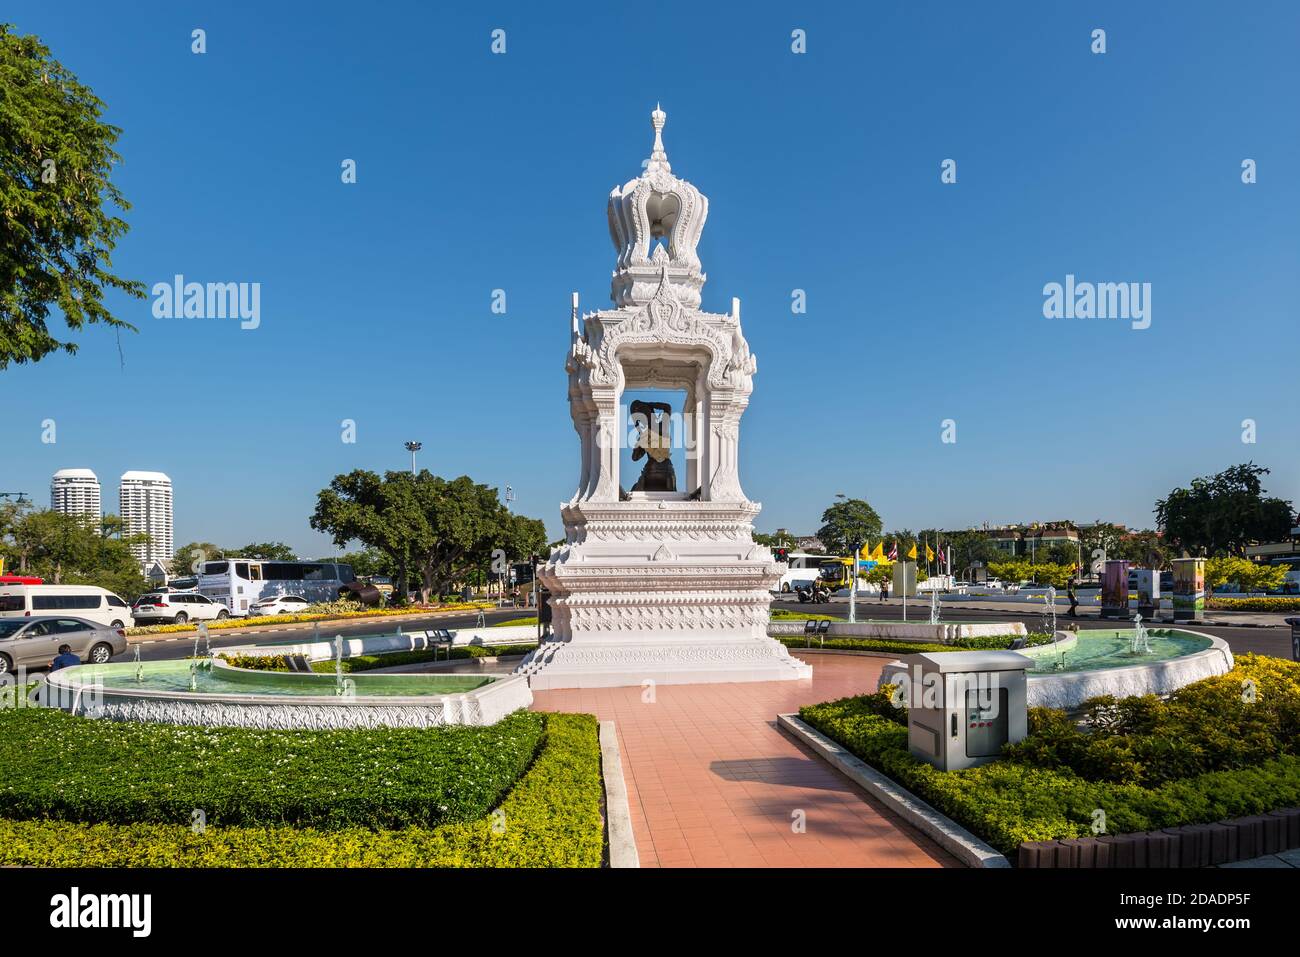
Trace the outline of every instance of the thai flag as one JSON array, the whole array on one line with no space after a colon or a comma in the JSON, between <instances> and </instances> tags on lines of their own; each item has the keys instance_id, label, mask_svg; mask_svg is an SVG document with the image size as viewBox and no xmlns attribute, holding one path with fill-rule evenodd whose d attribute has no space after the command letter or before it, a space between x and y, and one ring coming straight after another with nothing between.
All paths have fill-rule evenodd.
<instances>
[{"instance_id":1,"label":"thai flag","mask_svg":"<svg viewBox=\"0 0 1300 957\"><path fill-rule=\"evenodd\" d=\"M891 544L891 549L888 557L890 562L896 562L898 559L897 541Z\"/></svg>"}]
</instances>

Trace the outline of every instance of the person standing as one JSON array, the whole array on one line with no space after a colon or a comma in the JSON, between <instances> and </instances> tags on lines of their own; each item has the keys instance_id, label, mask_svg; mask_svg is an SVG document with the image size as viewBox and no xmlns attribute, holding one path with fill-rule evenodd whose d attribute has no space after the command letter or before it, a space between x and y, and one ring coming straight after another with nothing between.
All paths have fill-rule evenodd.
<instances>
[{"instance_id":1,"label":"person standing","mask_svg":"<svg viewBox=\"0 0 1300 957\"><path fill-rule=\"evenodd\" d=\"M1070 604L1069 615L1072 618L1077 618L1078 599L1075 590L1075 581L1072 577L1067 584L1067 596Z\"/></svg>"}]
</instances>

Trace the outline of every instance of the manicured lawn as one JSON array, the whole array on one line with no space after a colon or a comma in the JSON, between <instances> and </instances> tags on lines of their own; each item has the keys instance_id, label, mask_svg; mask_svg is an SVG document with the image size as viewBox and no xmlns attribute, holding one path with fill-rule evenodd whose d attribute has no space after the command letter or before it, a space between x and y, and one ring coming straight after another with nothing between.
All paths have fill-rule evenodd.
<instances>
[{"instance_id":1,"label":"manicured lawn","mask_svg":"<svg viewBox=\"0 0 1300 957\"><path fill-rule=\"evenodd\" d=\"M1093 699L1085 708L1086 728L1055 709L1030 709L1030 736L1005 750L1003 760L972 769L944 773L913 757L907 748L906 711L892 707L888 690L802 708L800 717L1003 852L1010 853L1022 842L1092 835L1098 810L1104 815L1106 833L1116 834L1213 821L1300 805L1300 664L1266 656L1241 655L1232 673L1190 684L1164 701L1153 696Z\"/></svg>"},{"instance_id":2,"label":"manicured lawn","mask_svg":"<svg viewBox=\"0 0 1300 957\"><path fill-rule=\"evenodd\" d=\"M177 727L89 720L47 710L0 710L0 865L68 866L600 866L603 852L600 758L595 719L591 715L516 713L492 727L311 732ZM203 811L204 828L193 827L195 809Z\"/></svg>"}]
</instances>

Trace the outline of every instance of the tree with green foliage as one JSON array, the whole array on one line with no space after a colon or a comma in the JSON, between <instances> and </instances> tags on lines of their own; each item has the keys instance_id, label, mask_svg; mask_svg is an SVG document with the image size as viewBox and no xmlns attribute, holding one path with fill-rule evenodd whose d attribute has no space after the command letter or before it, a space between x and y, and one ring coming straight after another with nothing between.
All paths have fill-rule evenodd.
<instances>
[{"instance_id":1,"label":"tree with green foliage","mask_svg":"<svg viewBox=\"0 0 1300 957\"><path fill-rule=\"evenodd\" d=\"M1015 585L1022 581L1030 580L1033 575L1034 567L1026 558L1013 558L1008 560L990 562L987 567L990 574L1008 585Z\"/></svg>"},{"instance_id":2,"label":"tree with green foliage","mask_svg":"<svg viewBox=\"0 0 1300 957\"><path fill-rule=\"evenodd\" d=\"M989 538L987 534L978 530L970 530L944 534L944 541L952 550L952 573L960 578L968 577L972 568L978 563L985 565L999 559L1003 554Z\"/></svg>"},{"instance_id":3,"label":"tree with green foliage","mask_svg":"<svg viewBox=\"0 0 1300 957\"><path fill-rule=\"evenodd\" d=\"M881 536L882 522L878 513L866 501L858 499L844 499L831 505L822 515L822 525L816 536L824 544L829 555L848 556L858 546L870 540L879 540Z\"/></svg>"},{"instance_id":4,"label":"tree with green foliage","mask_svg":"<svg viewBox=\"0 0 1300 957\"><path fill-rule=\"evenodd\" d=\"M0 552L6 559L6 565L19 574L38 576L53 584L94 584L115 592L129 601L150 587L130 546L148 541L148 535L125 537L112 533L123 524L117 516L105 516L103 524L110 534L102 534L99 525L74 516L50 510L37 510L26 504L0 508Z\"/></svg>"},{"instance_id":5,"label":"tree with green foliage","mask_svg":"<svg viewBox=\"0 0 1300 957\"><path fill-rule=\"evenodd\" d=\"M467 475L448 481L423 470L417 476L405 471L376 474L365 469L338 476L318 496L311 527L329 533L340 548L354 540L384 555L397 570L400 596L406 595L406 583L414 576L420 583L421 600L427 600L491 561L497 549L505 560L522 560L532 553L545 554L546 539L544 523L508 512L495 489L473 482Z\"/></svg>"},{"instance_id":6,"label":"tree with green foliage","mask_svg":"<svg viewBox=\"0 0 1300 957\"><path fill-rule=\"evenodd\" d=\"M1285 564L1275 565L1259 562L1249 562L1250 567L1241 578L1241 585L1248 595L1253 594L1263 594L1281 587L1286 579L1287 573L1291 570L1291 566Z\"/></svg>"},{"instance_id":7,"label":"tree with green foliage","mask_svg":"<svg viewBox=\"0 0 1300 957\"><path fill-rule=\"evenodd\" d=\"M55 309L72 332L92 323L134 331L134 327L113 315L103 300L111 289L143 299L144 285L111 273L111 253L128 226L111 208L124 211L130 207L109 176L120 157L113 149L121 130L100 121L105 105L49 52L37 37L17 35L10 25L0 24L0 211L0 371L11 363L36 362L54 351L76 352L76 343L56 339L47 323Z\"/></svg>"},{"instance_id":8,"label":"tree with green foliage","mask_svg":"<svg viewBox=\"0 0 1300 957\"><path fill-rule=\"evenodd\" d=\"M396 571L396 595L399 602L404 601L407 593L410 544L421 521L411 489L415 479L407 472L388 472L381 476L369 470L355 470L334 478L329 487L318 493L317 504L310 521L311 528L332 534L335 546L344 547L350 542L355 541L384 555Z\"/></svg>"},{"instance_id":9,"label":"tree with green foliage","mask_svg":"<svg viewBox=\"0 0 1300 957\"><path fill-rule=\"evenodd\" d=\"M782 547L792 548L797 547L797 540L788 532L783 531L770 534L754 532L753 537L755 543L769 548Z\"/></svg>"},{"instance_id":10,"label":"tree with green foliage","mask_svg":"<svg viewBox=\"0 0 1300 957\"><path fill-rule=\"evenodd\" d=\"M1170 569L1170 559L1174 557L1168 543L1158 532L1151 530L1142 530L1128 533L1122 537L1112 553L1108 553L1108 557L1126 560L1136 567L1160 569Z\"/></svg>"},{"instance_id":11,"label":"tree with green foliage","mask_svg":"<svg viewBox=\"0 0 1300 957\"><path fill-rule=\"evenodd\" d=\"M170 572L173 576L186 576L198 573L199 567L204 561L220 559L225 556L224 550L210 542L191 542L176 549L172 557Z\"/></svg>"},{"instance_id":12,"label":"tree with green foliage","mask_svg":"<svg viewBox=\"0 0 1300 957\"><path fill-rule=\"evenodd\" d=\"M1281 587L1291 569L1289 565L1270 565L1235 556L1222 556L1207 559L1205 565L1205 583L1210 593L1232 583L1248 595L1255 593L1263 593Z\"/></svg>"},{"instance_id":13,"label":"tree with green foliage","mask_svg":"<svg viewBox=\"0 0 1300 957\"><path fill-rule=\"evenodd\" d=\"M390 558L378 550L369 547L356 551L343 553L333 560L342 563L348 564L358 578L368 578L376 576L393 577L395 569L391 562Z\"/></svg>"},{"instance_id":14,"label":"tree with green foliage","mask_svg":"<svg viewBox=\"0 0 1300 957\"><path fill-rule=\"evenodd\" d=\"M1265 495L1261 479L1271 470L1248 462L1227 469L1215 475L1193 479L1188 488L1176 488L1156 503L1157 525L1172 548L1211 556L1244 556L1245 546L1259 542L1286 539L1292 524L1294 509L1291 501Z\"/></svg>"},{"instance_id":15,"label":"tree with green foliage","mask_svg":"<svg viewBox=\"0 0 1300 957\"><path fill-rule=\"evenodd\" d=\"M274 561L296 561L297 559L294 549L282 542L266 542L262 543L251 543L239 549L226 552L226 557L235 558L257 558Z\"/></svg>"},{"instance_id":16,"label":"tree with green foliage","mask_svg":"<svg viewBox=\"0 0 1300 957\"><path fill-rule=\"evenodd\" d=\"M1078 550L1075 545L1064 542L1054 542L1042 549L1036 550L1034 557L1036 564L1052 564L1073 567L1078 563Z\"/></svg>"}]
</instances>

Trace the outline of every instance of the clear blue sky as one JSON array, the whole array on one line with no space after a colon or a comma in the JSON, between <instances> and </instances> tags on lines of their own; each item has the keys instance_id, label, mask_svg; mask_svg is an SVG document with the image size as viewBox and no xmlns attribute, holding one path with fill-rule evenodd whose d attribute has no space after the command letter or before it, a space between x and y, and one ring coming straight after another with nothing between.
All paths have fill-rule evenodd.
<instances>
[{"instance_id":1,"label":"clear blue sky","mask_svg":"<svg viewBox=\"0 0 1300 957\"><path fill-rule=\"evenodd\" d=\"M57 467L95 468L115 511L117 478L126 468L165 470L176 484L176 542L283 539L309 554L330 549L306 524L317 492L339 471L406 467L405 439L422 440L421 466L517 490L516 508L559 532L558 504L573 492L579 468L563 370L571 290L588 310L606 306L614 258L603 210L610 187L637 174L651 147L650 110L662 101L673 171L700 186L712 203L702 243L705 307L723 312L737 295L760 371L742 430L742 485L764 508L758 528L811 531L836 492L869 499L891 528L1070 518L1150 525L1153 500L1187 479L1251 459L1272 468L1271 492L1300 499L1297 304L1300 300L1300 7L1290 3L943 3L808 5L617 4L331 4L75 2L10 6L18 30L36 34L108 104L108 119L123 129L118 184L134 205L114 266L150 285L181 273L191 280L261 282L261 328L242 331L234 320L154 319L150 301L114 300L138 335L85 330L77 354L0 372L0 490L26 490L44 505ZM1042 287L1069 274L1088 281L1152 283L1152 328L1137 332L1125 321L1044 319ZM940 184L940 162L958 160L958 184ZM507 54L491 55L490 31L507 30ZM1241 184L1242 159L1258 161L1258 184ZM339 182L344 158L358 161L358 184ZM1090 31L1106 29L1108 53L1090 53ZM792 289L807 290L808 314L791 314ZM40 444L44 418L57 420L58 444ZM189 52L193 28L207 30L207 54ZM790 52L792 29L807 30L807 54ZM957 444L940 443L944 418L957 420ZM1244 418L1258 422L1258 444L1241 443ZM339 441L344 418L357 421L357 444ZM507 291L507 314L490 312L495 288Z\"/></svg>"}]
</instances>

